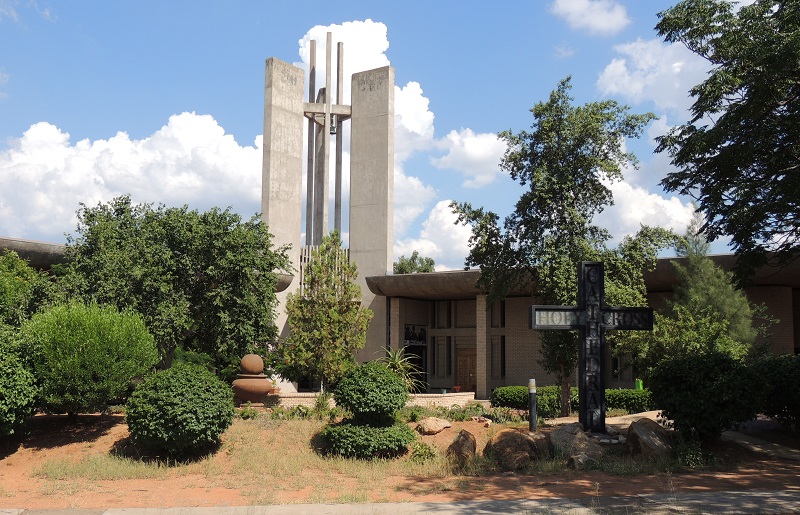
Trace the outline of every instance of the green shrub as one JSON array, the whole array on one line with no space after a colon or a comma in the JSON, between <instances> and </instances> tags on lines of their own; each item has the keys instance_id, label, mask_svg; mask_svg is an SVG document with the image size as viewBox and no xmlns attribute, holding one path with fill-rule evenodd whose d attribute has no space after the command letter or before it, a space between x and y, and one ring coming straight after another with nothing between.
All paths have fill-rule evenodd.
<instances>
[{"instance_id":1,"label":"green shrub","mask_svg":"<svg viewBox=\"0 0 800 515\"><path fill-rule=\"evenodd\" d=\"M759 358L752 366L753 370L760 376L766 379L767 387L767 392L765 396L761 411L764 414L775 418L794 432L800 431L800 355L766 355Z\"/></svg>"},{"instance_id":2,"label":"green shrub","mask_svg":"<svg viewBox=\"0 0 800 515\"><path fill-rule=\"evenodd\" d=\"M521 409L526 410L529 406L529 394L527 386L506 386L496 388L491 392L490 401L492 407L506 407L516 409ZM538 401L538 392L537 394L537 403Z\"/></svg>"},{"instance_id":3,"label":"green shrub","mask_svg":"<svg viewBox=\"0 0 800 515\"><path fill-rule=\"evenodd\" d=\"M417 422L426 417L432 415L432 410L421 406L407 406L398 411L397 415L398 419L407 422Z\"/></svg>"},{"instance_id":4,"label":"green shrub","mask_svg":"<svg viewBox=\"0 0 800 515\"><path fill-rule=\"evenodd\" d=\"M508 386L494 389L491 395L491 405L494 407L505 407L514 409L529 410L529 395L527 386ZM560 403L561 387L557 385L551 386L537 387L537 416L543 418L557 418L560 414ZM571 410L576 410L578 407L578 391L577 387L571 387Z\"/></svg>"},{"instance_id":5,"label":"green shrub","mask_svg":"<svg viewBox=\"0 0 800 515\"><path fill-rule=\"evenodd\" d=\"M352 415L354 420L362 424L371 421L378 425L388 425L393 421L395 412L404 407L408 399L408 395L405 384L399 376L382 364L371 362L356 367L342 377L334 392L334 398L337 405L349 411Z\"/></svg>"},{"instance_id":6,"label":"green shrub","mask_svg":"<svg viewBox=\"0 0 800 515\"><path fill-rule=\"evenodd\" d=\"M537 416L543 418L556 418L560 416L561 412L560 400L561 398L561 386L557 385L537 387ZM570 400L571 410L574 411L578 409L578 388L573 386L570 390Z\"/></svg>"},{"instance_id":7,"label":"green shrub","mask_svg":"<svg viewBox=\"0 0 800 515\"><path fill-rule=\"evenodd\" d=\"M416 440L416 435L406 423L397 423L386 426L377 426L357 424L351 421L345 421L335 425L329 425L322 429L320 435L329 453L350 458L368 459L377 458L392 458L403 454L408 451L408 446Z\"/></svg>"},{"instance_id":8,"label":"green shrub","mask_svg":"<svg viewBox=\"0 0 800 515\"><path fill-rule=\"evenodd\" d=\"M673 421L675 430L687 440L697 437L701 442L711 442L717 440L723 431L738 423L754 418L761 404L766 387L765 381L753 370L724 353L713 352L706 354L672 358L658 364L651 374L650 385L655 405L662 410L665 417Z\"/></svg>"},{"instance_id":9,"label":"green shrub","mask_svg":"<svg viewBox=\"0 0 800 515\"><path fill-rule=\"evenodd\" d=\"M656 409L652 397L650 390L620 389L607 389L605 392L607 410L623 410L629 413L639 413Z\"/></svg>"},{"instance_id":10,"label":"green shrub","mask_svg":"<svg viewBox=\"0 0 800 515\"><path fill-rule=\"evenodd\" d=\"M35 315L20 328L21 347L32 362L34 373L41 387L43 408L55 413L68 413L73 416L81 412L101 411L110 401L123 402L132 388L132 381L150 371L159 359L154 341L138 314L131 312L119 312L111 306L86 305L74 302L69 304L56 306Z\"/></svg>"},{"instance_id":11,"label":"green shrub","mask_svg":"<svg viewBox=\"0 0 800 515\"><path fill-rule=\"evenodd\" d=\"M441 412L441 417L451 421L467 421L472 419L472 417L477 417L486 415L486 411L481 404L473 404L462 407L458 405L453 405Z\"/></svg>"},{"instance_id":12,"label":"green shrub","mask_svg":"<svg viewBox=\"0 0 800 515\"><path fill-rule=\"evenodd\" d=\"M219 436L231 425L234 415L233 392L229 385L223 382L202 366L187 364L178 364L169 369L155 373L137 387L128 400L126 420L133 440L150 449L166 452L175 457L199 454L218 443Z\"/></svg>"},{"instance_id":13,"label":"green shrub","mask_svg":"<svg viewBox=\"0 0 800 515\"><path fill-rule=\"evenodd\" d=\"M409 458L410 461L421 464L435 459L438 455L438 451L435 445L430 444L423 442L415 441L411 447L411 452Z\"/></svg>"},{"instance_id":14,"label":"green shrub","mask_svg":"<svg viewBox=\"0 0 800 515\"><path fill-rule=\"evenodd\" d=\"M527 419L527 411L523 412L514 408L502 407L491 408L491 409L486 415L486 417L491 419L495 423L501 424L506 423L518 423Z\"/></svg>"},{"instance_id":15,"label":"green shrub","mask_svg":"<svg viewBox=\"0 0 800 515\"><path fill-rule=\"evenodd\" d=\"M32 415L37 391L33 374L25 368L17 355L0 346L0 437L11 435L21 427L27 417Z\"/></svg>"}]
</instances>

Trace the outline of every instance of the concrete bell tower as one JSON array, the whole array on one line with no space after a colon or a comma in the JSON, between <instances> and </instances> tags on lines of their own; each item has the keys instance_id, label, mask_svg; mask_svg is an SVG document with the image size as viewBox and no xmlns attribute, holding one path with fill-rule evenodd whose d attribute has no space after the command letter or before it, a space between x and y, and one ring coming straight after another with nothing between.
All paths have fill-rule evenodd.
<instances>
[{"instance_id":1,"label":"concrete bell tower","mask_svg":"<svg viewBox=\"0 0 800 515\"><path fill-rule=\"evenodd\" d=\"M343 42L337 45L336 100L334 104L331 80L331 62L332 36L328 32L326 44L326 85L316 91L316 41L311 41L308 98L304 101L304 70L273 57L266 60L266 66L262 179L262 215L277 245L291 244L289 255L296 274L289 288L278 295L280 304L277 322L281 336L289 335L285 307L286 294L300 288L303 264L315 246L333 229L341 231L342 140L345 127L350 126L350 170L349 259L357 265L363 304L375 313L368 330L366 346L358 355L360 361L376 358L380 350L389 344L386 328L387 299L373 295L366 285L365 277L386 274L392 268L394 157L394 69L389 66L352 74L351 105L343 105ZM334 214L332 228L329 222L329 173L332 138L335 142ZM302 205L303 125L308 126L306 165L306 206ZM302 214L305 210L305 240L301 242Z\"/></svg>"}]
</instances>

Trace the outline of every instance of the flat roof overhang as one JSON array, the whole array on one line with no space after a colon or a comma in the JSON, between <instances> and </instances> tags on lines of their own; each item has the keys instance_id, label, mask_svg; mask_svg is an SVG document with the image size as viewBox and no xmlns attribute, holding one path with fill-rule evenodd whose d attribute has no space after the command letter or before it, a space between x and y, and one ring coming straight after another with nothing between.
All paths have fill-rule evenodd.
<instances>
[{"instance_id":1,"label":"flat roof overhang","mask_svg":"<svg viewBox=\"0 0 800 515\"><path fill-rule=\"evenodd\" d=\"M369 276L365 278L368 287L372 293L386 297L395 297L419 300L454 300L475 298L481 291L476 284L480 275L480 269L469 270L375 276ZM751 279L750 286L779 286L800 289L800 259L781 267L768 266L758 269ZM671 292L678 279L672 261L683 262L685 258L670 257L658 259L654 270L643 275L649 293ZM736 262L736 256L731 254L709 256L717 265L726 270L732 270ZM519 289L511 292L508 297L523 297L532 296L532 292Z\"/></svg>"},{"instance_id":2,"label":"flat roof overhang","mask_svg":"<svg viewBox=\"0 0 800 515\"><path fill-rule=\"evenodd\" d=\"M29 265L35 268L44 270L49 269L55 264L59 264L66 261L65 251L67 245L15 238L5 237L0 237L0 250L4 249L14 251L22 258L28 261Z\"/></svg>"},{"instance_id":3,"label":"flat roof overhang","mask_svg":"<svg viewBox=\"0 0 800 515\"><path fill-rule=\"evenodd\" d=\"M472 269L468 270L461 270L423 273L401 274L377 276L369 276L365 278L368 287L372 293L386 297L399 297L420 300L450 300L473 299L483 291L476 285L481 273L480 269ZM523 290L511 290L509 297L531 296L531 293Z\"/></svg>"}]
</instances>

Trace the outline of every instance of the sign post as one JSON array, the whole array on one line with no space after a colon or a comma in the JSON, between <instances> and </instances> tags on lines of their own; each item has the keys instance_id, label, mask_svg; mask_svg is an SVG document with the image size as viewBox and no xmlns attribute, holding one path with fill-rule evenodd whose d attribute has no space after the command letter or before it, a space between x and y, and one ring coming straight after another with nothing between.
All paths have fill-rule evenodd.
<instances>
[{"instance_id":1,"label":"sign post","mask_svg":"<svg viewBox=\"0 0 800 515\"><path fill-rule=\"evenodd\" d=\"M605 433L605 419L606 409L603 365L605 353L605 330L653 330L653 310L649 308L639 308L609 307L605 305L604 292L604 267L602 262L581 262L578 266L578 307L558 306L530 306L530 328L538 330L578 330L580 334L579 355L579 420L585 429L598 433Z\"/></svg>"}]
</instances>

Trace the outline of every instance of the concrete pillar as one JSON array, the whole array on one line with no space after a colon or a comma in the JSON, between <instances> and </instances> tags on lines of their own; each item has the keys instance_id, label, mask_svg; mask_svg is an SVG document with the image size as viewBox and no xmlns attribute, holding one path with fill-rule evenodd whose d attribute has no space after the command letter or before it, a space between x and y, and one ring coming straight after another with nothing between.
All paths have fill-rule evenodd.
<instances>
[{"instance_id":1,"label":"concrete pillar","mask_svg":"<svg viewBox=\"0 0 800 515\"><path fill-rule=\"evenodd\" d=\"M489 399L488 381L490 372L489 361L489 350L488 325L487 296L482 294L476 295L476 332L475 336L476 344L476 399Z\"/></svg>"},{"instance_id":2,"label":"concrete pillar","mask_svg":"<svg viewBox=\"0 0 800 515\"><path fill-rule=\"evenodd\" d=\"M299 268L299 258L302 206L302 133L304 121L303 110L304 70L275 58L270 58L266 60L262 177L262 216L274 238L273 242L275 246L290 244L289 256L295 273ZM296 286L295 282L278 296L281 308L277 322L282 335L286 333L286 316L283 308L286 294Z\"/></svg>"},{"instance_id":3,"label":"concrete pillar","mask_svg":"<svg viewBox=\"0 0 800 515\"><path fill-rule=\"evenodd\" d=\"M352 78L351 157L349 235L350 260L357 264L359 276L358 283L361 287L363 304L373 311L374 317L367 334L366 347L357 356L361 361L373 358L376 351L389 344L386 335L386 299L373 295L366 286L365 276L385 275L392 267L393 233L394 138L394 69L389 66L354 74Z\"/></svg>"},{"instance_id":4,"label":"concrete pillar","mask_svg":"<svg viewBox=\"0 0 800 515\"><path fill-rule=\"evenodd\" d=\"M306 173L307 181L306 210L306 222L305 245L312 245L313 233L313 208L314 188L315 184L314 177L314 161L316 125L313 119L309 117L307 129L307 169ZM310 65L308 96L308 101L312 103L315 99L316 90L315 86L316 72L316 40L310 40Z\"/></svg>"},{"instance_id":5,"label":"concrete pillar","mask_svg":"<svg viewBox=\"0 0 800 515\"><path fill-rule=\"evenodd\" d=\"M392 350L397 350L403 347L404 333L401 329L400 318L400 299L396 297L390 297L386 300L389 302L389 345Z\"/></svg>"}]
</instances>

